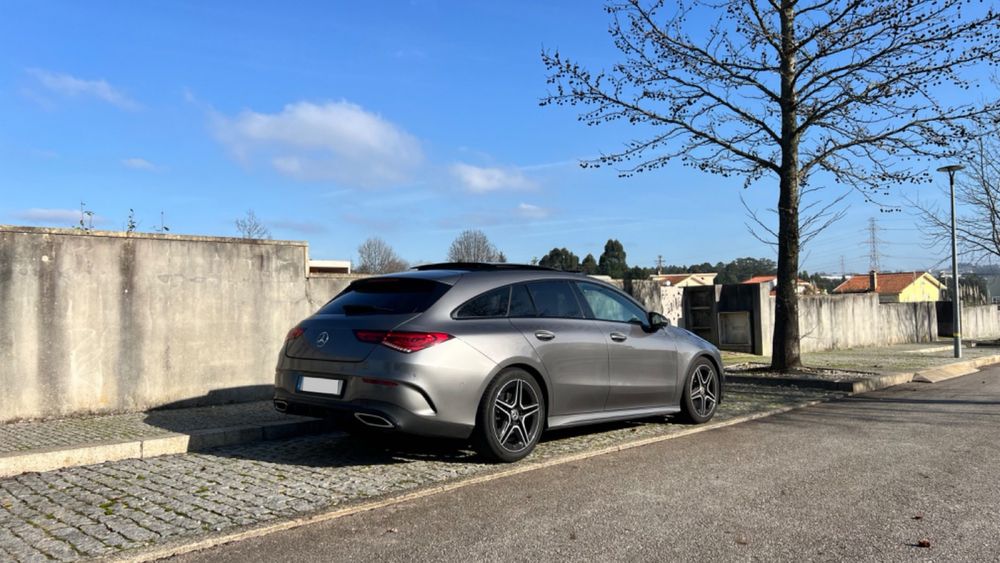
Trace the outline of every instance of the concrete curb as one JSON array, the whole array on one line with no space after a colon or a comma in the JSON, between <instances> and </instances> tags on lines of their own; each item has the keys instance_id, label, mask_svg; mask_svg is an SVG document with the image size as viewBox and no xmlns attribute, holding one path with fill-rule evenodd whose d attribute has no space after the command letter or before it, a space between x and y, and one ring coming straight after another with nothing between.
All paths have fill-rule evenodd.
<instances>
[{"instance_id":1,"label":"concrete curb","mask_svg":"<svg viewBox=\"0 0 1000 563\"><path fill-rule=\"evenodd\" d=\"M790 386L841 391L849 393L859 393L877 390L912 381L913 373L906 372L874 376L865 379L853 381L835 381L805 378L787 378L741 375L726 373L726 379L728 383L737 383L772 386Z\"/></svg>"},{"instance_id":2,"label":"concrete curb","mask_svg":"<svg viewBox=\"0 0 1000 563\"><path fill-rule=\"evenodd\" d=\"M355 514L408 502L470 486L509 477L528 472L631 449L756 420L827 402L830 399L820 399L736 417L730 419L692 427L673 433L636 440L595 450L563 455L547 460L517 464L511 467L482 475L468 477L403 493L393 494L378 500L366 501L343 507L336 507L303 516L291 517L232 531L219 533L193 541L180 539L164 545L109 556L106 560L142 563L195 552L225 544L263 536L273 533L337 519Z\"/></svg>"},{"instance_id":3,"label":"concrete curb","mask_svg":"<svg viewBox=\"0 0 1000 563\"><path fill-rule=\"evenodd\" d=\"M315 419L292 421L279 421L257 424L206 429L183 433L170 433L144 439L84 444L68 447L62 446L25 451L19 451L0 454L0 478L10 477L29 472L42 472L77 466L95 464L126 459L144 459L156 456L199 451L215 447L284 438L330 430L331 426L327 421Z\"/></svg>"},{"instance_id":4,"label":"concrete curb","mask_svg":"<svg viewBox=\"0 0 1000 563\"><path fill-rule=\"evenodd\" d=\"M790 386L841 391L852 393L859 393L877 390L909 382L921 382L932 383L946 380L976 372L982 366L1000 363L1000 354L956 362L916 372L904 372L879 375L856 381L834 381L806 378L767 377L726 373L727 382L759 385L780 386Z\"/></svg>"},{"instance_id":5,"label":"concrete curb","mask_svg":"<svg viewBox=\"0 0 1000 563\"><path fill-rule=\"evenodd\" d=\"M1000 363L1000 354L957 362L917 372L913 375L912 381L916 382L933 383L943 381L978 371L978 368L991 364Z\"/></svg>"}]
</instances>

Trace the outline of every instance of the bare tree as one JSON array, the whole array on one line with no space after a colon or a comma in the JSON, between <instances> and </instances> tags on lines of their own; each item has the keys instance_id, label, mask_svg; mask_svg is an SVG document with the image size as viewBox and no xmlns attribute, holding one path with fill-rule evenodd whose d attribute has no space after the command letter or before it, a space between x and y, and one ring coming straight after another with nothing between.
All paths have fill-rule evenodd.
<instances>
[{"instance_id":1,"label":"bare tree","mask_svg":"<svg viewBox=\"0 0 1000 563\"><path fill-rule=\"evenodd\" d=\"M399 257L391 246L379 237L372 237L365 240L358 248L359 264L356 271L360 273L377 274L390 273L405 270L409 267L407 263Z\"/></svg>"},{"instance_id":2,"label":"bare tree","mask_svg":"<svg viewBox=\"0 0 1000 563\"><path fill-rule=\"evenodd\" d=\"M606 7L612 19L610 34L624 59L607 70L594 73L555 52L542 52L553 89L541 103L589 106L578 118L590 126L621 120L642 127L644 138L628 141L620 150L583 163L587 166L619 165L622 177L664 166L675 159L709 173L743 176L745 188L766 177L778 183L778 282L772 366L778 370L801 366L796 276L799 264L801 191L816 173L868 194L885 193L887 184L930 181L926 163L953 155L956 140L966 139L969 126L983 122L1000 107L996 100L974 104L970 95L950 105L938 98L944 90L967 90L977 84L965 71L1000 61L1000 16L988 6L958 0L693 0L689 2L625 0ZM716 21L707 30L701 21ZM697 25L691 15L699 10Z\"/></svg>"},{"instance_id":3,"label":"bare tree","mask_svg":"<svg viewBox=\"0 0 1000 563\"><path fill-rule=\"evenodd\" d=\"M243 218L239 218L235 220L235 225L242 238L249 239L271 239L271 235L269 230L263 222L258 218L253 210L248 210Z\"/></svg>"},{"instance_id":4,"label":"bare tree","mask_svg":"<svg viewBox=\"0 0 1000 563\"><path fill-rule=\"evenodd\" d=\"M483 232L479 230L465 230L451 244L448 255L448 260L452 262L499 262L501 257L506 261L506 257L498 250Z\"/></svg>"},{"instance_id":5,"label":"bare tree","mask_svg":"<svg viewBox=\"0 0 1000 563\"><path fill-rule=\"evenodd\" d=\"M969 262L982 263L1000 258L1000 144L996 135L982 135L976 139L971 150L960 158L965 168L956 175L955 191L956 205L956 235L959 255ZM916 208L922 220L920 228L930 246L950 256L951 234L951 208L942 209L938 206L911 199L910 203ZM946 198L950 198L950 188L944 188L943 193Z\"/></svg>"}]
</instances>

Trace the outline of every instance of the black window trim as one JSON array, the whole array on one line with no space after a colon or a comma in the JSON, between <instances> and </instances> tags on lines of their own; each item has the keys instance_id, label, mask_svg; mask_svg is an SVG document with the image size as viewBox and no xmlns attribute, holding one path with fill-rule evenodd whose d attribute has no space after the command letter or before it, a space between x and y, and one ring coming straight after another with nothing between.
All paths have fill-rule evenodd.
<instances>
[{"instance_id":1,"label":"black window trim","mask_svg":"<svg viewBox=\"0 0 1000 563\"><path fill-rule=\"evenodd\" d=\"M450 318L457 321L466 321L508 319L559 319L582 320L597 320L577 285L579 283L591 283L572 278L550 278L546 277L516 282L483 291L468 299L453 309L450 314ZM582 315L578 317L554 316L542 317L537 314L537 306L528 286L533 283L544 283L546 282L563 282L568 284ZM508 289L507 313L502 316L476 317L458 317L457 312L470 302L490 292L504 288ZM526 294L531 303L535 313L531 315L510 316L510 309L513 298L513 291L516 286L523 286ZM619 291L617 292L626 296L644 311L644 307L626 294ZM600 287L605 287L600 284L592 283Z\"/></svg>"}]
</instances>

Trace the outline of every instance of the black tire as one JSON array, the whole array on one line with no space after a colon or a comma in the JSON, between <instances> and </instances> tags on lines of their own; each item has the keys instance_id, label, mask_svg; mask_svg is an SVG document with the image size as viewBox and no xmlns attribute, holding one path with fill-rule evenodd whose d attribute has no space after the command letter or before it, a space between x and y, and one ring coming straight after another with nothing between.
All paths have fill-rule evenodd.
<instances>
[{"instance_id":1,"label":"black tire","mask_svg":"<svg viewBox=\"0 0 1000 563\"><path fill-rule=\"evenodd\" d=\"M545 425L546 415L545 403L540 386L532 375L522 369L510 368L497 375L487 388L479 404L474 442L475 450L485 459L498 462L512 462L520 460L530 454L538 442Z\"/></svg>"},{"instance_id":2,"label":"black tire","mask_svg":"<svg viewBox=\"0 0 1000 563\"><path fill-rule=\"evenodd\" d=\"M681 419L686 422L697 424L705 423L713 417L718 407L718 400L721 395L721 380L719 372L714 363L703 357L694 361L685 380L681 403Z\"/></svg>"}]
</instances>

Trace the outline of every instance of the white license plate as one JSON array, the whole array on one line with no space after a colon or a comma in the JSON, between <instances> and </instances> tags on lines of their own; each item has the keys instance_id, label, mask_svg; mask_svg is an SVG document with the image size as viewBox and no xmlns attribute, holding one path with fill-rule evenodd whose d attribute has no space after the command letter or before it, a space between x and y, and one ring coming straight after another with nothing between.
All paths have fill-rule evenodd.
<instances>
[{"instance_id":1,"label":"white license plate","mask_svg":"<svg viewBox=\"0 0 1000 563\"><path fill-rule=\"evenodd\" d=\"M299 384L299 391L314 393L320 393L334 395L340 395L343 387L343 380L337 379L331 379L301 376Z\"/></svg>"}]
</instances>

